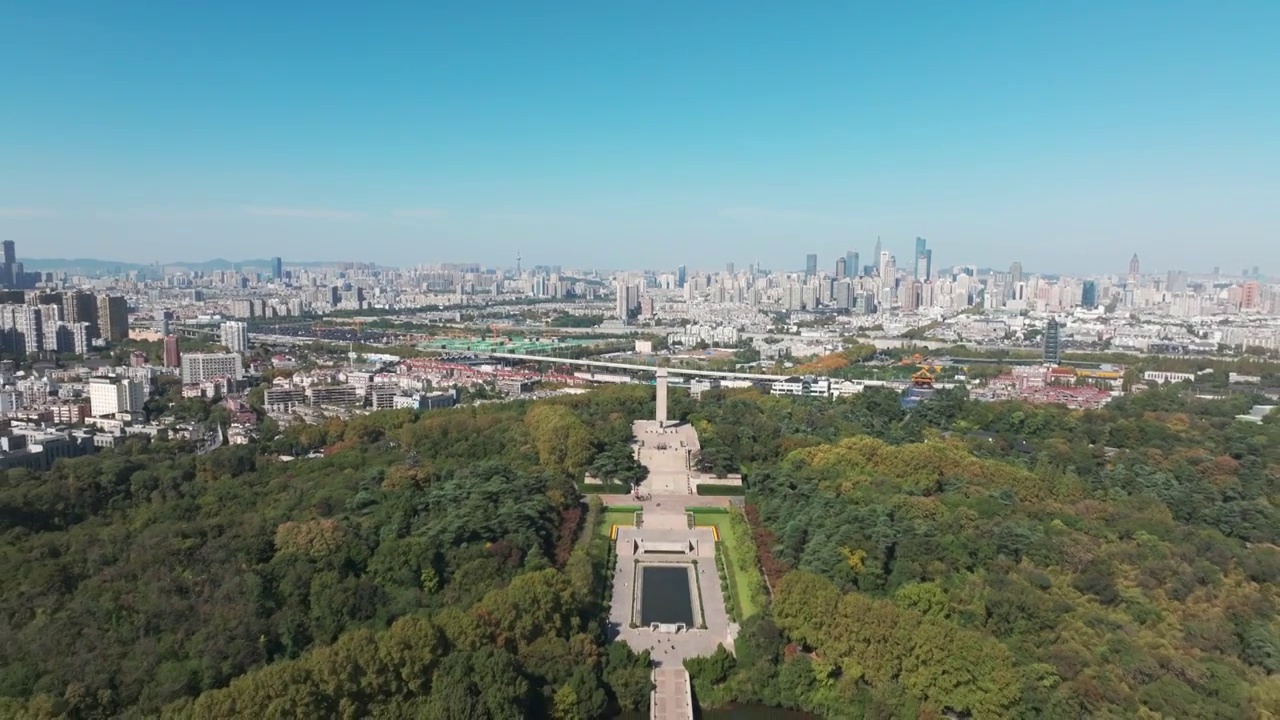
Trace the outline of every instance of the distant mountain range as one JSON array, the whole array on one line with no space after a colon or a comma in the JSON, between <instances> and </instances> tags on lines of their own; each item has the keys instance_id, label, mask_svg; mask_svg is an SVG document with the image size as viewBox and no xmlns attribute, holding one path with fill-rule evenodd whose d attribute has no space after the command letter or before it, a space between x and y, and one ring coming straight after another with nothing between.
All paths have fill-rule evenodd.
<instances>
[{"instance_id":1,"label":"distant mountain range","mask_svg":"<svg viewBox=\"0 0 1280 720\"><path fill-rule=\"evenodd\" d=\"M150 267L167 268L183 268L194 271L211 272L233 270L237 268L270 271L271 263L270 259L253 259L234 261L219 258L210 260L193 262L179 261L147 264L86 258L20 258L26 271L61 272L87 275L118 274ZM291 267L317 267L336 264L336 261L316 261L302 262L289 260L286 264Z\"/></svg>"}]
</instances>

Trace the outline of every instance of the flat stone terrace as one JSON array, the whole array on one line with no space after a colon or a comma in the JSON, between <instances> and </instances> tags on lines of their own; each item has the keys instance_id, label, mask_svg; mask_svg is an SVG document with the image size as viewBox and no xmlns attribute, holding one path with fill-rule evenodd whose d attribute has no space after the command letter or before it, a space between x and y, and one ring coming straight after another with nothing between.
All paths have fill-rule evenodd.
<instances>
[{"instance_id":1,"label":"flat stone terrace","mask_svg":"<svg viewBox=\"0 0 1280 720\"><path fill-rule=\"evenodd\" d=\"M656 668L653 672L654 689L651 693L650 712L650 720L693 720L694 714L690 677L684 667Z\"/></svg>"}]
</instances>

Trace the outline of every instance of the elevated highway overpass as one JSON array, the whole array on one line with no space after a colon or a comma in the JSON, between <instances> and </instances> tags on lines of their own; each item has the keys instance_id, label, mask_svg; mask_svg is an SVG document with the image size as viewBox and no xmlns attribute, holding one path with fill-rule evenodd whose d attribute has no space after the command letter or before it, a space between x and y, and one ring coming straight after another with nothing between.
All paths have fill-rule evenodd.
<instances>
[{"instance_id":1,"label":"elevated highway overpass","mask_svg":"<svg viewBox=\"0 0 1280 720\"><path fill-rule=\"evenodd\" d=\"M786 375L749 373L656 366L597 360L567 359L549 356L507 353L486 353L488 357L534 362L543 362L615 369L657 374L661 369L670 375L681 375L752 380L773 382L784 379Z\"/></svg>"}]
</instances>

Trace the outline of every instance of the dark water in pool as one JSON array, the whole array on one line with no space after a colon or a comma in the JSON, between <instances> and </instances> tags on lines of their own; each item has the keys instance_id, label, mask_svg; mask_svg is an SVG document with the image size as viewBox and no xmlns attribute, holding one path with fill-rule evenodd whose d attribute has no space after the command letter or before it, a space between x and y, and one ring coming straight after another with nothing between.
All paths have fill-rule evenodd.
<instances>
[{"instance_id":1,"label":"dark water in pool","mask_svg":"<svg viewBox=\"0 0 1280 720\"><path fill-rule=\"evenodd\" d=\"M696 626L693 616L689 570L687 566L681 565L672 567L644 566L640 569L643 574L641 590L641 625L647 625L651 623L684 623L691 628Z\"/></svg>"}]
</instances>

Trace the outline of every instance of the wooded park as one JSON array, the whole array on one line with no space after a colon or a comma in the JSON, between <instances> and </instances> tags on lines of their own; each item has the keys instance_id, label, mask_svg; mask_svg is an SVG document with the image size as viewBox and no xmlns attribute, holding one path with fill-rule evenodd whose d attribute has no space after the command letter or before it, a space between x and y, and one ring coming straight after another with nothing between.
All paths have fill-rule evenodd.
<instances>
[{"instance_id":1,"label":"wooded park","mask_svg":"<svg viewBox=\"0 0 1280 720\"><path fill-rule=\"evenodd\" d=\"M0 717L348 717L601 718L647 707L650 660L606 639L609 532L599 502L585 502L578 484L589 470L629 481L640 473L624 456L632 421L653 413L652 390L635 385L576 396L425 412L383 411L345 421L295 425L252 443L197 456L183 442L135 438L113 451L58 462L48 473L11 469L0 478ZM738 607L743 625L731 652L688 662L699 704L753 703L834 717L1115 718L1275 718L1280 710L1280 513L1280 425L1236 422L1254 399L1199 400L1172 386L1118 399L1100 411L970 401L961 390L944 390L912 411L880 388L837 401L772 397L750 390L708 391L699 402L674 393L670 414L697 427L708 465L745 476L744 548L733 548L734 578L761 584L759 607Z\"/></svg>"}]
</instances>

